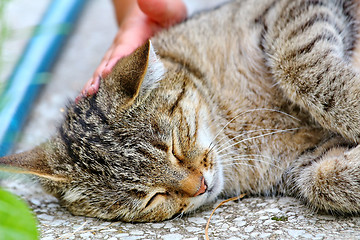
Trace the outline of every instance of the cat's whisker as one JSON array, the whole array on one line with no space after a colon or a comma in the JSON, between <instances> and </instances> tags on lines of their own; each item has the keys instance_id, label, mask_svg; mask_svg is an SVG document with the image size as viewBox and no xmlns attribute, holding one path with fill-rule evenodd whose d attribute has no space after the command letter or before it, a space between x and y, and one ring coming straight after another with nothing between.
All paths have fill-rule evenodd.
<instances>
[{"instance_id":1,"label":"cat's whisker","mask_svg":"<svg viewBox=\"0 0 360 240\"><path fill-rule=\"evenodd\" d=\"M234 157L254 157L265 158L270 160L272 159L271 157L260 154L250 154L236 155L233 153L225 153L227 154L219 155L219 158L223 159L223 161L230 161L234 158L230 157L232 158L224 158L225 156L234 155Z\"/></svg>"},{"instance_id":2,"label":"cat's whisker","mask_svg":"<svg viewBox=\"0 0 360 240\"><path fill-rule=\"evenodd\" d=\"M232 163L224 164L223 166L225 169L229 167L233 167L242 166L249 168L248 170L249 170L254 173L256 168L256 166L246 163L242 162L234 162L236 163ZM246 160L245 158L244 160Z\"/></svg>"},{"instance_id":3,"label":"cat's whisker","mask_svg":"<svg viewBox=\"0 0 360 240\"><path fill-rule=\"evenodd\" d=\"M239 166L237 165L246 166L252 168L253 168L257 167L255 166L254 165L242 162L232 162L234 163L230 163L222 165L223 167L234 166ZM245 160L247 161L247 159L242 159Z\"/></svg>"},{"instance_id":4,"label":"cat's whisker","mask_svg":"<svg viewBox=\"0 0 360 240\"><path fill-rule=\"evenodd\" d=\"M225 136L224 136L218 140L216 141L219 142L220 142L228 137L226 134ZM254 128L258 125L254 124L244 124L241 126L245 127L243 126L256 126ZM211 144L210 142L210 145L215 142L213 140Z\"/></svg>"},{"instance_id":5,"label":"cat's whisker","mask_svg":"<svg viewBox=\"0 0 360 240\"><path fill-rule=\"evenodd\" d=\"M173 219L182 219L185 213L185 211L181 211L180 213L176 215Z\"/></svg>"},{"instance_id":6,"label":"cat's whisker","mask_svg":"<svg viewBox=\"0 0 360 240\"><path fill-rule=\"evenodd\" d=\"M241 134L231 138L221 145L218 146L220 150L223 146L227 145L227 144L235 139L243 136L246 135L253 133L255 133L261 131L277 131L280 129L255 129L257 130L253 130L244 132Z\"/></svg>"},{"instance_id":7,"label":"cat's whisker","mask_svg":"<svg viewBox=\"0 0 360 240\"><path fill-rule=\"evenodd\" d=\"M251 133L262 131L270 131L279 130L277 129L255 129L257 130L253 130L247 131L230 139L218 146L218 148L220 148L227 144L229 142L230 142L235 139L248 134ZM214 142L212 142L209 147L209 152L213 151L215 147L216 146ZM224 139L228 137L226 136L222 137L222 138L217 141L220 142ZM212 145L214 145L211 148L210 147Z\"/></svg>"},{"instance_id":8,"label":"cat's whisker","mask_svg":"<svg viewBox=\"0 0 360 240\"><path fill-rule=\"evenodd\" d=\"M273 135L277 133L284 133L297 130L301 128L290 128L292 129L287 129L275 131L268 133L262 134L257 136L251 137L244 139L241 140L219 150L218 153L220 153L240 143L263 137Z\"/></svg>"},{"instance_id":9,"label":"cat's whisker","mask_svg":"<svg viewBox=\"0 0 360 240\"><path fill-rule=\"evenodd\" d=\"M219 135L220 134L221 134L231 122L235 120L239 117L247 113L255 111L253 110L249 110L244 112L243 112L239 114L234 117L224 125L225 126L221 129L220 130L211 141L210 145Z\"/></svg>"},{"instance_id":10,"label":"cat's whisker","mask_svg":"<svg viewBox=\"0 0 360 240\"><path fill-rule=\"evenodd\" d=\"M230 160L236 161L243 160L248 161L252 161L262 163L264 163L276 168L281 169L279 170L283 170L285 169L273 163L269 162L268 161L255 158L253 159L239 158L235 158Z\"/></svg>"},{"instance_id":11,"label":"cat's whisker","mask_svg":"<svg viewBox=\"0 0 360 240\"><path fill-rule=\"evenodd\" d=\"M261 129L257 130L249 131L248 132L241 134L232 138L226 142L219 146L219 151L216 153L220 154L222 151L239 143L258 138L265 136L274 134L279 132L288 131L289 129L282 130L274 129ZM269 133L266 133L251 137L247 138L245 138L235 143L230 145L230 146L226 146L226 144L237 138L245 135L249 133L252 133L257 132L260 131L273 131ZM223 146L225 148L221 149ZM231 154L230 152L229 154Z\"/></svg>"},{"instance_id":12,"label":"cat's whisker","mask_svg":"<svg viewBox=\"0 0 360 240\"><path fill-rule=\"evenodd\" d=\"M246 131L246 133L244 131L244 133L234 137L227 141L226 144L229 140L230 141L233 139L244 135L244 134L255 131L259 131L263 129L258 129L260 130L256 130ZM221 138L218 140L216 141L219 142L220 142L228 137L228 136L225 135L225 136ZM212 145L214 145L214 141L212 141L209 146L210 147Z\"/></svg>"},{"instance_id":13,"label":"cat's whisker","mask_svg":"<svg viewBox=\"0 0 360 240\"><path fill-rule=\"evenodd\" d=\"M284 115L293 119L297 121L301 121L299 119L289 114L279 110L274 109L261 108L257 109L254 109L248 110L244 112L240 113L234 117L224 125L224 127L219 130L219 131L211 141L210 145L219 135L220 134L225 130L227 126L239 117L245 114L257 111L267 111L276 112Z\"/></svg>"}]
</instances>

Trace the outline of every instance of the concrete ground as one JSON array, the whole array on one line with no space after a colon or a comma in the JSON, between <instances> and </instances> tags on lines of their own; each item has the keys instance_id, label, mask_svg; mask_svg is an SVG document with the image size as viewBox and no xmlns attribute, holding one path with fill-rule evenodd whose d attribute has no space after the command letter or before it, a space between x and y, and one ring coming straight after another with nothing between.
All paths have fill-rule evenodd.
<instances>
[{"instance_id":1,"label":"concrete ground","mask_svg":"<svg viewBox=\"0 0 360 240\"><path fill-rule=\"evenodd\" d=\"M62 117L63 108L69 99L73 100L93 71L111 42L116 30L111 7L111 1L91 0L83 14L81 20L52 73L51 81L47 85L33 108L30 118L16 147L16 152L29 149L47 139L54 131ZM271 198L251 197L238 201L229 202L217 209L211 221L209 233L211 239L350 239L360 239L360 217L340 217L318 214L303 206L299 201L292 198ZM204 239L206 223L212 210L219 202L204 208L190 215L159 223L135 224L102 221L92 218L73 216L58 204L55 198L44 193L38 185L32 182L26 177L13 177L0 181L0 185L18 195L26 201L37 216L42 239L137 239L165 239L169 240L186 239ZM17 33L10 38L5 53L9 59L10 65L22 45L31 25L36 24L39 15L49 1L41 0L35 1L11 0L8 10L8 24Z\"/></svg>"}]
</instances>

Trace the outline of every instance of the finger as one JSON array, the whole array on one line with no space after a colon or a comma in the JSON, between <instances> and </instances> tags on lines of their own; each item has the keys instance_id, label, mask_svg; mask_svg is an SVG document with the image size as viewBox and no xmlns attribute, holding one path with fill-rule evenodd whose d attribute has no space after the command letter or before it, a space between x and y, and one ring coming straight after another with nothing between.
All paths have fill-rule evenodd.
<instances>
[{"instance_id":1,"label":"finger","mask_svg":"<svg viewBox=\"0 0 360 240\"><path fill-rule=\"evenodd\" d=\"M87 92L90 86L91 86L91 82L93 81L93 78L90 78L86 83L78 96L76 97L75 102L76 103L77 103L83 98L87 96Z\"/></svg>"},{"instance_id":2,"label":"finger","mask_svg":"<svg viewBox=\"0 0 360 240\"><path fill-rule=\"evenodd\" d=\"M128 45L122 44L116 47L115 47L111 55L105 65L103 65L101 70L100 75L104 78L111 72L113 68L120 59L132 53L137 47L138 46L132 45Z\"/></svg>"},{"instance_id":3,"label":"finger","mask_svg":"<svg viewBox=\"0 0 360 240\"><path fill-rule=\"evenodd\" d=\"M107 63L102 70L101 75L102 77L106 77L112 70L118 61L122 58L129 55L146 42L146 40L150 38L154 33L154 32L158 30L154 25L155 24L151 22L146 18L136 21L136 24L127 25L127 29L123 31L118 43L120 43L114 47L110 57Z\"/></svg>"},{"instance_id":4,"label":"finger","mask_svg":"<svg viewBox=\"0 0 360 240\"><path fill-rule=\"evenodd\" d=\"M100 85L100 78L99 76L94 79L93 78L90 85L87 89L87 95L85 96L90 96L96 94L98 92Z\"/></svg>"},{"instance_id":5,"label":"finger","mask_svg":"<svg viewBox=\"0 0 360 240\"><path fill-rule=\"evenodd\" d=\"M115 48L116 48L116 44L114 42L109 49L107 51L102 59L100 63L93 74L92 78L94 79L101 75L101 74L111 57Z\"/></svg>"},{"instance_id":6,"label":"finger","mask_svg":"<svg viewBox=\"0 0 360 240\"><path fill-rule=\"evenodd\" d=\"M112 53L113 46L111 46L109 50L106 53L99 65L94 72L92 77L86 82L81 92L77 97L75 101L78 102L81 98L86 97L92 95L96 93L100 85L100 78L99 76L105 67Z\"/></svg>"},{"instance_id":7,"label":"finger","mask_svg":"<svg viewBox=\"0 0 360 240\"><path fill-rule=\"evenodd\" d=\"M151 19L159 24L163 27L168 27L176 23L183 21L186 17L186 7L182 0L150 0L152 1L146 0L138 0L138 4L140 9Z\"/></svg>"}]
</instances>

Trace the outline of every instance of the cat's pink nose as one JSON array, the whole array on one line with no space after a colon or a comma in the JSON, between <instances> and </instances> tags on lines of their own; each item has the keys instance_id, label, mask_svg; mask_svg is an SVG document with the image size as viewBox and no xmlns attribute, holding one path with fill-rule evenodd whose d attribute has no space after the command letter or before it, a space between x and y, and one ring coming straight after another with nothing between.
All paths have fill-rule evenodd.
<instances>
[{"instance_id":1,"label":"cat's pink nose","mask_svg":"<svg viewBox=\"0 0 360 240\"><path fill-rule=\"evenodd\" d=\"M205 179L203 176L201 179L201 184L198 190L193 197L199 196L200 195L206 192L207 188L208 188L206 182L205 183Z\"/></svg>"}]
</instances>

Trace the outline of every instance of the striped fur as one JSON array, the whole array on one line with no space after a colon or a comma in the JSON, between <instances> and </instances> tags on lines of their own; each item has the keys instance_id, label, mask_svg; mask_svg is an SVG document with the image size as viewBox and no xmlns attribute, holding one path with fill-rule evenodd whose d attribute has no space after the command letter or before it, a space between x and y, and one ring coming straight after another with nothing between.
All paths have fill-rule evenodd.
<instances>
[{"instance_id":1,"label":"striped fur","mask_svg":"<svg viewBox=\"0 0 360 240\"><path fill-rule=\"evenodd\" d=\"M360 140L360 80L358 71L353 62L358 30L356 15L358 5L348 0L238 0L206 13L197 15L185 22L154 37L152 43L161 62L166 70L162 79L152 83L143 79L148 68L157 71L149 59L152 55L149 43L138 49L134 54L119 62L111 75L104 80L97 95L69 106L65 120L59 129L59 134L48 143L27 154L3 158L0 162L19 167L39 176L44 188L57 197L74 214L127 221L159 221L190 211L221 196L232 196L240 193L255 194L283 194L298 197L313 208L341 214L360 212L360 151L357 145ZM145 88L140 88L144 80L147 84Z\"/></svg>"}]
</instances>

